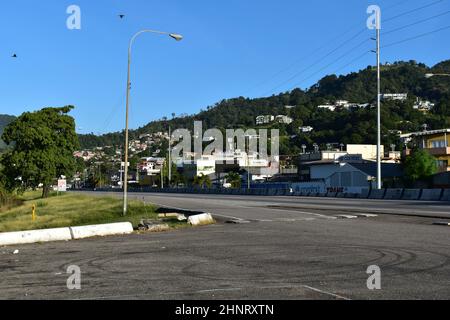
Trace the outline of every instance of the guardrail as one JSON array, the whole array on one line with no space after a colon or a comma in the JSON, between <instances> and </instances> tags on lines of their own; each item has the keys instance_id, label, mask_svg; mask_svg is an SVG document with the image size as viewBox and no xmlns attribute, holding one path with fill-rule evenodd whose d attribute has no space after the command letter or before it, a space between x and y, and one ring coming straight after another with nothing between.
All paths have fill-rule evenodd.
<instances>
[{"instance_id":1,"label":"guardrail","mask_svg":"<svg viewBox=\"0 0 450 320\"><path fill-rule=\"evenodd\" d=\"M450 201L450 189L412 189L394 188L365 190L361 193L353 193L331 192L325 193L305 192L293 191L289 189L282 188L272 189L257 188L253 189L235 189L225 188L221 189L213 188L209 189L195 188L171 188L159 189L147 187L129 188L129 192L134 193L140 192L145 193L177 193L200 194L242 195L263 196L283 196L306 197L348 198L365 199L402 200L440 201ZM123 192L119 189L100 188L93 191L118 192Z\"/></svg>"}]
</instances>

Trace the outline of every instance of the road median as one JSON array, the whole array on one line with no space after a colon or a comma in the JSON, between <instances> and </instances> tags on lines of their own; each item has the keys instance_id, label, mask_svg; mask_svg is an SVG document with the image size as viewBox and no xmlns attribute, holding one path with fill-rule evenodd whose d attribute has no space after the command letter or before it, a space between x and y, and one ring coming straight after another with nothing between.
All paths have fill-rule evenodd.
<instances>
[{"instance_id":1,"label":"road median","mask_svg":"<svg viewBox=\"0 0 450 320\"><path fill-rule=\"evenodd\" d=\"M89 238L91 237L130 234L134 231L132 224L128 222L118 223L98 225L71 227L48 229L0 233L0 246L6 246L24 244L29 244L43 242L65 241Z\"/></svg>"}]
</instances>

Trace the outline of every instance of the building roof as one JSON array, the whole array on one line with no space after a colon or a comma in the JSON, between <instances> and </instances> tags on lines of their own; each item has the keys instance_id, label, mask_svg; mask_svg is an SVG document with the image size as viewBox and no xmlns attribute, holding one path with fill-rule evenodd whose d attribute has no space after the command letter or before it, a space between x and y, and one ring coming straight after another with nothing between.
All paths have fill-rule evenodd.
<instances>
[{"instance_id":1,"label":"building roof","mask_svg":"<svg viewBox=\"0 0 450 320\"><path fill-rule=\"evenodd\" d=\"M381 174L382 172L382 178L400 177L404 175L402 165L393 163L382 163ZM348 164L365 173L370 176L375 177L377 176L377 162L367 162L365 163L348 163Z\"/></svg>"},{"instance_id":2,"label":"building roof","mask_svg":"<svg viewBox=\"0 0 450 320\"><path fill-rule=\"evenodd\" d=\"M431 130L417 132L407 133L400 135L401 138L407 138L413 136L426 136L438 134L450 133L450 128L447 129Z\"/></svg>"}]
</instances>

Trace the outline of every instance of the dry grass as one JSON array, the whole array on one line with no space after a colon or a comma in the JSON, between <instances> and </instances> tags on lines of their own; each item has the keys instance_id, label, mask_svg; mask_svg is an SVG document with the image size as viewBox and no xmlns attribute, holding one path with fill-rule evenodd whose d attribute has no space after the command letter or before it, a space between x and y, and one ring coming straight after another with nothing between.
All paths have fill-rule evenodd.
<instances>
[{"instance_id":1,"label":"dry grass","mask_svg":"<svg viewBox=\"0 0 450 320\"><path fill-rule=\"evenodd\" d=\"M41 192L37 191L27 193L21 197L21 203L16 207L0 211L0 232L21 231L36 229L54 228L61 227L120 222L131 222L136 228L141 219L157 219L156 207L139 201L129 201L129 213L126 217L122 217L122 199L111 197L100 197L70 193L58 196L54 195L46 199L40 199ZM36 205L36 221L32 221L32 204Z\"/></svg>"}]
</instances>

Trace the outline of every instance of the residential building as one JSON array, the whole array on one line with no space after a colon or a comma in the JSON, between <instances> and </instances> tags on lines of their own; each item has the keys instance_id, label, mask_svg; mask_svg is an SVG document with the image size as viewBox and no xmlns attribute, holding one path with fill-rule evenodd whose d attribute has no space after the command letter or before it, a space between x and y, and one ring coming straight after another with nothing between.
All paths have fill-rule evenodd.
<instances>
[{"instance_id":1,"label":"residential building","mask_svg":"<svg viewBox=\"0 0 450 320\"><path fill-rule=\"evenodd\" d=\"M256 125L259 125L268 124L274 121L275 119L276 118L272 115L260 115L256 117Z\"/></svg>"},{"instance_id":2,"label":"residential building","mask_svg":"<svg viewBox=\"0 0 450 320\"><path fill-rule=\"evenodd\" d=\"M414 109L424 112L428 112L432 110L434 108L435 104L427 100L420 100L418 97L417 100L415 104L413 106Z\"/></svg>"},{"instance_id":3,"label":"residential building","mask_svg":"<svg viewBox=\"0 0 450 320\"><path fill-rule=\"evenodd\" d=\"M319 109L324 109L332 111L335 111L336 110L336 106L334 105L327 104L323 105L320 105L316 107Z\"/></svg>"},{"instance_id":4,"label":"residential building","mask_svg":"<svg viewBox=\"0 0 450 320\"><path fill-rule=\"evenodd\" d=\"M436 162L439 168L439 172L445 172L450 171L450 150L449 143L448 139L450 138L450 129L441 129L439 130L434 130L417 132L402 134L401 138L406 145L412 145L419 148L423 149L427 151L436 158ZM405 150L405 155L411 155L411 149Z\"/></svg>"},{"instance_id":5,"label":"residential building","mask_svg":"<svg viewBox=\"0 0 450 320\"><path fill-rule=\"evenodd\" d=\"M277 115L275 119L278 123L283 124L291 124L293 121L294 120L290 117L283 115Z\"/></svg>"},{"instance_id":6,"label":"residential building","mask_svg":"<svg viewBox=\"0 0 450 320\"><path fill-rule=\"evenodd\" d=\"M406 93L385 93L387 94L382 94L382 99L385 100L403 101L407 100L408 96L408 94Z\"/></svg>"},{"instance_id":7,"label":"residential building","mask_svg":"<svg viewBox=\"0 0 450 320\"><path fill-rule=\"evenodd\" d=\"M313 131L315 129L311 126L301 126L303 127L299 127L299 130L303 133L309 133Z\"/></svg>"}]
</instances>

